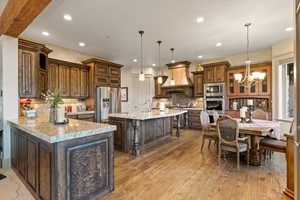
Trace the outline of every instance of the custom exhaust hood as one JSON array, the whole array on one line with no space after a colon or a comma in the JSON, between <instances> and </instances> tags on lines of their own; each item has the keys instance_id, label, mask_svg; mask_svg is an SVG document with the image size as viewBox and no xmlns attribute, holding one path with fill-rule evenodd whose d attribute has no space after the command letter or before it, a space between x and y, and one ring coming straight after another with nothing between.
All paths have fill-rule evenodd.
<instances>
[{"instance_id":1,"label":"custom exhaust hood","mask_svg":"<svg viewBox=\"0 0 300 200\"><path fill-rule=\"evenodd\" d=\"M184 62L179 62L175 63L167 64L169 72L169 76L167 80L165 81L161 87L163 94L168 95L172 93L183 93L187 96L192 96L193 94L193 88L191 80L189 76L189 67L191 63L187 61L182 61Z\"/></svg>"}]
</instances>

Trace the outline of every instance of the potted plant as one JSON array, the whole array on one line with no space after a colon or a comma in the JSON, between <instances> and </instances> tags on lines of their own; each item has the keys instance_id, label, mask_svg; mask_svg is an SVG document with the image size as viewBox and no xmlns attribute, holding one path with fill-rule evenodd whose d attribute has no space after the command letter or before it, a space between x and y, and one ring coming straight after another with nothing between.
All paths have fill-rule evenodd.
<instances>
[{"instance_id":1,"label":"potted plant","mask_svg":"<svg viewBox=\"0 0 300 200\"><path fill-rule=\"evenodd\" d=\"M50 90L49 90L45 93L46 94L42 93L42 97L46 102L49 105L50 109L49 118L49 122L55 122L57 107L58 109L59 105L64 103L60 95L60 93L59 89L55 88L53 92Z\"/></svg>"}]
</instances>

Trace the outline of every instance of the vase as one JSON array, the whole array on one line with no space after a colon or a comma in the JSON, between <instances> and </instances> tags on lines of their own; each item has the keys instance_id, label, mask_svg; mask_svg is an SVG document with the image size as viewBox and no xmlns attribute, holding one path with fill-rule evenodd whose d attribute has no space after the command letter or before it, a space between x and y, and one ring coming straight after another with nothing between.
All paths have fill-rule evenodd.
<instances>
[{"instance_id":1,"label":"vase","mask_svg":"<svg viewBox=\"0 0 300 200\"><path fill-rule=\"evenodd\" d=\"M56 108L50 108L49 118L49 122L52 123L54 123L56 118Z\"/></svg>"}]
</instances>

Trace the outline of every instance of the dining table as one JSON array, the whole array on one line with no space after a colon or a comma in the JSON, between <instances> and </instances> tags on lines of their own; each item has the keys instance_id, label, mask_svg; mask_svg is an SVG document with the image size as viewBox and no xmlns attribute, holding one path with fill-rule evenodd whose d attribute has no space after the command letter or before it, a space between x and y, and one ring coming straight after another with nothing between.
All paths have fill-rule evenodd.
<instances>
[{"instance_id":1,"label":"dining table","mask_svg":"<svg viewBox=\"0 0 300 200\"><path fill-rule=\"evenodd\" d=\"M248 122L243 122L242 123L240 119L236 119L239 123L239 132L241 137L245 136L250 137L251 141L250 154L250 165L258 166L262 165L261 164L259 156L259 147L260 141L266 137L270 137L275 139L280 140L284 139L284 133L281 128L280 123L276 121L263 120L253 119L250 123ZM210 123L209 126L215 128L217 127L217 123Z\"/></svg>"}]
</instances>

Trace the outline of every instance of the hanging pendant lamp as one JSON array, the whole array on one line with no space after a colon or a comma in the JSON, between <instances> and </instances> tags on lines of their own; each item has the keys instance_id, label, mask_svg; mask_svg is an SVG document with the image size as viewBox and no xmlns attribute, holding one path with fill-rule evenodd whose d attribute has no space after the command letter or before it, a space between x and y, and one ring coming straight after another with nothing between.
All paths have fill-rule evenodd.
<instances>
[{"instance_id":1,"label":"hanging pendant lamp","mask_svg":"<svg viewBox=\"0 0 300 200\"><path fill-rule=\"evenodd\" d=\"M163 82L162 74L161 71L161 66L160 59L161 61L160 54L160 46L162 42L163 41L158 40L160 41L157 41L158 45L158 63L159 71L158 84L162 84Z\"/></svg>"},{"instance_id":2,"label":"hanging pendant lamp","mask_svg":"<svg viewBox=\"0 0 300 200\"><path fill-rule=\"evenodd\" d=\"M170 49L171 51L171 63L175 63L174 56L174 50L176 49L172 48ZM171 76L170 85L173 85L171 86L175 85L175 81L173 77L173 70L171 70L171 74L172 72Z\"/></svg>"},{"instance_id":3,"label":"hanging pendant lamp","mask_svg":"<svg viewBox=\"0 0 300 200\"><path fill-rule=\"evenodd\" d=\"M141 38L140 43L140 70L139 79L140 81L144 81L145 79L145 75L143 71L143 37L144 31L140 30L142 31L139 31L140 37Z\"/></svg>"}]
</instances>

